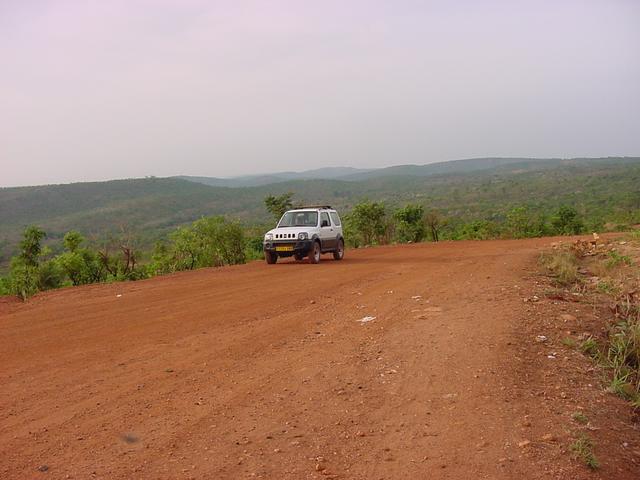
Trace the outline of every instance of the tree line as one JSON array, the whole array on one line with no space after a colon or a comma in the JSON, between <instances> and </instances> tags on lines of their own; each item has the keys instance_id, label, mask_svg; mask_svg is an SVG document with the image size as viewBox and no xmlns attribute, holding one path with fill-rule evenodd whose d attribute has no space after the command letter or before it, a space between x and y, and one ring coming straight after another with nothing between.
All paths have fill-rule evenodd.
<instances>
[{"instance_id":1,"label":"tree line","mask_svg":"<svg viewBox=\"0 0 640 480\"><path fill-rule=\"evenodd\" d=\"M117 239L97 246L75 231L66 232L62 241L62 251L54 256L50 247L42 246L47 233L35 225L26 228L18 247L18 254L11 259L8 277L0 277L0 295L12 294L25 299L39 291L74 285L142 279L178 271L243 263L262 257L262 235L267 226L243 227L239 222L220 216L202 218L187 226L177 228L163 241L156 243L152 251L144 251L138 247L134 237L124 233ZM525 206L514 207L501 218L467 221L445 216L436 210L430 210L419 204L407 204L399 208L390 208L382 202L362 201L342 215L344 234L348 246L353 248L394 243L414 243L426 241L503 238L522 238L543 236L580 234L586 231L585 223L575 207L562 206L550 215L535 213ZM265 207L277 222L285 211L298 206L294 200L294 194L290 192L279 196L268 195L264 200Z\"/></svg>"},{"instance_id":2,"label":"tree line","mask_svg":"<svg viewBox=\"0 0 640 480\"><path fill-rule=\"evenodd\" d=\"M574 207L562 206L549 217L535 214L525 206L513 207L503 219L464 221L453 218L447 218L436 210L427 210L420 204L409 204L394 210L388 210L382 202L363 202L356 205L344 218L345 236L350 245L356 247L377 244L400 243L413 243L426 241L453 240L479 240L501 238L524 238L557 235L573 235L585 232L587 227Z\"/></svg>"},{"instance_id":3,"label":"tree line","mask_svg":"<svg viewBox=\"0 0 640 480\"><path fill-rule=\"evenodd\" d=\"M205 267L239 264L256 257L255 251L250 251L244 228L237 222L221 217L204 217L171 233L166 241L158 242L150 253L139 248L131 235L125 234L116 240L107 242L101 247L92 246L79 232L71 231L64 235L62 252L54 256L50 247L42 246L47 234L37 226L27 226L18 247L19 253L11 259L8 276L0 278L0 295L14 294L24 300L38 292L63 287L116 281L137 280L168 273Z\"/></svg>"},{"instance_id":4,"label":"tree line","mask_svg":"<svg viewBox=\"0 0 640 480\"><path fill-rule=\"evenodd\" d=\"M422 204L410 203L398 208L389 208L384 202L364 200L356 205L342 217L345 236L348 246L355 247L396 243L413 243L426 241L453 240L479 240L497 238L524 238L557 235L572 235L587 232L587 225L577 210L571 206L561 206L554 212L549 215L537 213L527 206L515 206L502 217L485 220L464 220L446 216L435 209L428 209ZM290 192L279 196L269 196L265 198L265 205L276 221L289 209L300 207L300 203L294 201L294 193ZM601 230L602 225L591 225Z\"/></svg>"}]
</instances>

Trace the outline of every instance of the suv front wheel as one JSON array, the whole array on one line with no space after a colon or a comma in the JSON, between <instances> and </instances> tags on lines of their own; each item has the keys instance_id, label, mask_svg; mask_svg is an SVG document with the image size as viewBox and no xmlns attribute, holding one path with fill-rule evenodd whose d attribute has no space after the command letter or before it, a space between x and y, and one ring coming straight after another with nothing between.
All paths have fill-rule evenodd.
<instances>
[{"instance_id":1,"label":"suv front wheel","mask_svg":"<svg viewBox=\"0 0 640 480\"><path fill-rule=\"evenodd\" d=\"M309 255L309 259L311 263L316 264L320 263L321 253L321 247L319 242L318 241L314 241L312 249Z\"/></svg>"},{"instance_id":2,"label":"suv front wheel","mask_svg":"<svg viewBox=\"0 0 640 480\"><path fill-rule=\"evenodd\" d=\"M269 264L275 264L277 261L278 257L276 253L273 253L269 251L265 251L265 259L268 265Z\"/></svg>"}]
</instances>

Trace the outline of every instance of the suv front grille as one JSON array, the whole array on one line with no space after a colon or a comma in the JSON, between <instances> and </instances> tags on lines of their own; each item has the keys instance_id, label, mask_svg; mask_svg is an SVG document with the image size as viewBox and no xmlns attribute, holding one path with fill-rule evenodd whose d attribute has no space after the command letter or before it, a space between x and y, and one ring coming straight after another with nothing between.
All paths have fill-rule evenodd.
<instances>
[{"instance_id":1,"label":"suv front grille","mask_svg":"<svg viewBox=\"0 0 640 480\"><path fill-rule=\"evenodd\" d=\"M292 233L289 233L285 234L275 234L274 237L276 239L293 239L297 238L297 235Z\"/></svg>"}]
</instances>

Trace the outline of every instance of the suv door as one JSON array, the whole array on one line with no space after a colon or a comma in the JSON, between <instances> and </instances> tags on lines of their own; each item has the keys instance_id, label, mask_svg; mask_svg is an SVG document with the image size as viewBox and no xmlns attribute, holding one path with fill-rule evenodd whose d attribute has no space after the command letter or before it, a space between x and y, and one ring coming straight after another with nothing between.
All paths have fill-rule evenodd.
<instances>
[{"instance_id":1,"label":"suv door","mask_svg":"<svg viewBox=\"0 0 640 480\"><path fill-rule=\"evenodd\" d=\"M337 235L333 226L328 212L323 211L320 215L320 231L319 235L321 240L322 248L324 251L331 250L335 249L337 245Z\"/></svg>"},{"instance_id":2,"label":"suv door","mask_svg":"<svg viewBox=\"0 0 640 480\"><path fill-rule=\"evenodd\" d=\"M341 221L337 211L331 211L329 212L331 219L332 223L334 227L335 233L337 238L341 237L343 234Z\"/></svg>"}]
</instances>

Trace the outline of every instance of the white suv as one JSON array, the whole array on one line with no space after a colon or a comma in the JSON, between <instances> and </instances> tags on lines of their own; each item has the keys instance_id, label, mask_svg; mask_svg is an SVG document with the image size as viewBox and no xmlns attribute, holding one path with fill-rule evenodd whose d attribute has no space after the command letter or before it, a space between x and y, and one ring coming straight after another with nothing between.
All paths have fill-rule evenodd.
<instances>
[{"instance_id":1,"label":"white suv","mask_svg":"<svg viewBox=\"0 0 640 480\"><path fill-rule=\"evenodd\" d=\"M276 264L278 257L293 257L300 262L307 255L311 263L318 263L322 253L332 253L335 260L342 260L344 253L344 241L341 220L336 210L329 206L310 206L287 211L281 218L276 227L265 234L263 244L266 262L270 264Z\"/></svg>"}]
</instances>

